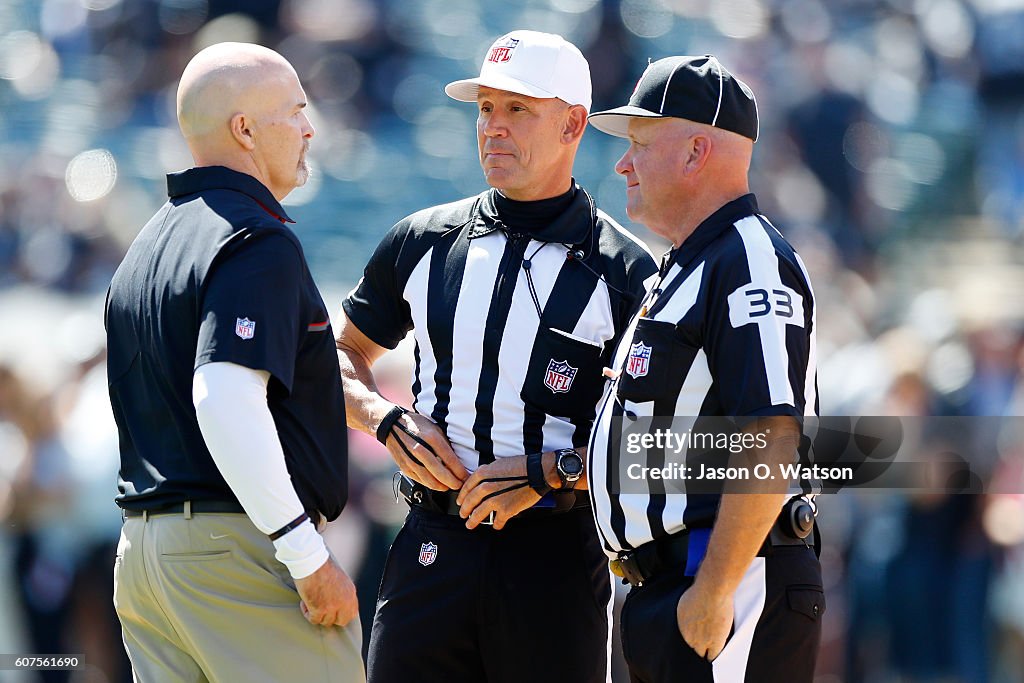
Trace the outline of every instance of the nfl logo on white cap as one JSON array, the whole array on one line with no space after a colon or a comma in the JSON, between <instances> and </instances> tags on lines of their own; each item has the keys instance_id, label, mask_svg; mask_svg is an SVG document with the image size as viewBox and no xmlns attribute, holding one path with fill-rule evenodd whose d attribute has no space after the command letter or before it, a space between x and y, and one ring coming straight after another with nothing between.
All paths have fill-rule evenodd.
<instances>
[{"instance_id":1,"label":"nfl logo on white cap","mask_svg":"<svg viewBox=\"0 0 1024 683\"><path fill-rule=\"evenodd\" d=\"M558 98L571 105L581 105L589 111L591 104L591 80L588 62L576 46L555 34L524 30L517 30L500 37L488 49L478 77L456 81L446 85L445 92L455 100L475 103L480 86L542 99Z\"/></svg>"},{"instance_id":2,"label":"nfl logo on white cap","mask_svg":"<svg viewBox=\"0 0 1024 683\"><path fill-rule=\"evenodd\" d=\"M509 38L503 38L496 42L491 48L488 54L487 62L503 62L507 61L511 58L512 52L519 43L519 39Z\"/></svg>"}]
</instances>

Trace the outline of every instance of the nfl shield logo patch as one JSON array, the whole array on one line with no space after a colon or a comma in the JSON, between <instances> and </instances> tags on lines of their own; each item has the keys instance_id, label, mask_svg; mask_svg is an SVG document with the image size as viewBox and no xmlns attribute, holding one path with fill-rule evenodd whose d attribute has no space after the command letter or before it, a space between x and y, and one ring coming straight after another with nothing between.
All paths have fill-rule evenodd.
<instances>
[{"instance_id":1,"label":"nfl shield logo patch","mask_svg":"<svg viewBox=\"0 0 1024 683\"><path fill-rule=\"evenodd\" d=\"M254 335L255 325L255 321L252 321L247 318L242 318L236 319L236 325L235 332L237 336L244 340L252 339Z\"/></svg>"},{"instance_id":2,"label":"nfl shield logo patch","mask_svg":"<svg viewBox=\"0 0 1024 683\"><path fill-rule=\"evenodd\" d=\"M520 40L509 38L493 46L487 57L487 61L496 63L507 62L511 57L513 51Z\"/></svg>"},{"instance_id":3,"label":"nfl shield logo patch","mask_svg":"<svg viewBox=\"0 0 1024 683\"><path fill-rule=\"evenodd\" d=\"M422 543L419 555L419 563L424 566L428 566L436 560L438 547L432 542Z\"/></svg>"},{"instance_id":4,"label":"nfl shield logo patch","mask_svg":"<svg viewBox=\"0 0 1024 683\"><path fill-rule=\"evenodd\" d=\"M631 345L626 367L626 372L635 379L648 375L649 363L652 347L644 345L642 341Z\"/></svg>"},{"instance_id":5,"label":"nfl shield logo patch","mask_svg":"<svg viewBox=\"0 0 1024 683\"><path fill-rule=\"evenodd\" d=\"M553 393L565 393L569 391L573 380L579 368L572 367L565 361L558 361L551 359L547 368L544 383Z\"/></svg>"}]
</instances>

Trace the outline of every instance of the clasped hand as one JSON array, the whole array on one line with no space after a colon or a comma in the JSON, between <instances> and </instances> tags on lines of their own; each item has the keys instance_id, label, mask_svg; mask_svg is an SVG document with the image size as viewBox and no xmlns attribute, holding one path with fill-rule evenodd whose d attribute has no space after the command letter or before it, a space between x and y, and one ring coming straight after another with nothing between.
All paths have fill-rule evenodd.
<instances>
[{"instance_id":1,"label":"clasped hand","mask_svg":"<svg viewBox=\"0 0 1024 683\"><path fill-rule=\"evenodd\" d=\"M494 462L481 466L471 476L452 449L444 434L432 420L415 413L406 413L387 439L387 447L403 474L429 488L436 491L459 490L457 501L461 507L460 516L467 520L466 528L473 529L493 516L493 526L500 531L508 520L540 500L540 496L528 485L526 455L499 458Z\"/></svg>"},{"instance_id":2,"label":"clasped hand","mask_svg":"<svg viewBox=\"0 0 1024 683\"><path fill-rule=\"evenodd\" d=\"M503 529L507 521L520 512L531 507L540 500L540 496L528 485L526 459L526 455L508 457L502 457L491 463L479 467L462 485L456 500L461 507L460 516L467 520L466 525L467 529L473 529L486 520L493 513L493 527L498 530Z\"/></svg>"}]
</instances>

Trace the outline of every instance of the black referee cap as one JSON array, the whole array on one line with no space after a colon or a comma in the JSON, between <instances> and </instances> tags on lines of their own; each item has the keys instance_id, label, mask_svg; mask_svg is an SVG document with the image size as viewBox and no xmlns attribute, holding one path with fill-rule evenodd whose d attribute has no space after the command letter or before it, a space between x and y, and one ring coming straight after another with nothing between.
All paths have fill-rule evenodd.
<instances>
[{"instance_id":1,"label":"black referee cap","mask_svg":"<svg viewBox=\"0 0 1024 683\"><path fill-rule=\"evenodd\" d=\"M736 133L755 141L758 135L758 118L755 98L750 88L732 74L712 55L668 57L649 64L637 84L626 106L594 113L589 116L590 123L598 130L619 137L627 137L629 121L631 117L652 118L675 117L709 125Z\"/></svg>"}]
</instances>

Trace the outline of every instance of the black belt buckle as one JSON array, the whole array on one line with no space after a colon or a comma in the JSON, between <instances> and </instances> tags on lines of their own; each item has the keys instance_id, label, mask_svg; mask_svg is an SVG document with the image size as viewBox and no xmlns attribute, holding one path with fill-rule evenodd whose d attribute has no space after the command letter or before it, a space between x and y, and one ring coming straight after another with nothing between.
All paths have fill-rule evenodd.
<instances>
[{"instance_id":1,"label":"black belt buckle","mask_svg":"<svg viewBox=\"0 0 1024 683\"><path fill-rule=\"evenodd\" d=\"M487 525L489 526L493 526L495 519L496 515L495 511L491 511L485 519L481 520L481 524Z\"/></svg>"},{"instance_id":2,"label":"black belt buckle","mask_svg":"<svg viewBox=\"0 0 1024 683\"><path fill-rule=\"evenodd\" d=\"M634 553L626 553L613 560L609 563L612 573L628 582L632 587L642 587L645 579L641 571Z\"/></svg>"}]
</instances>

